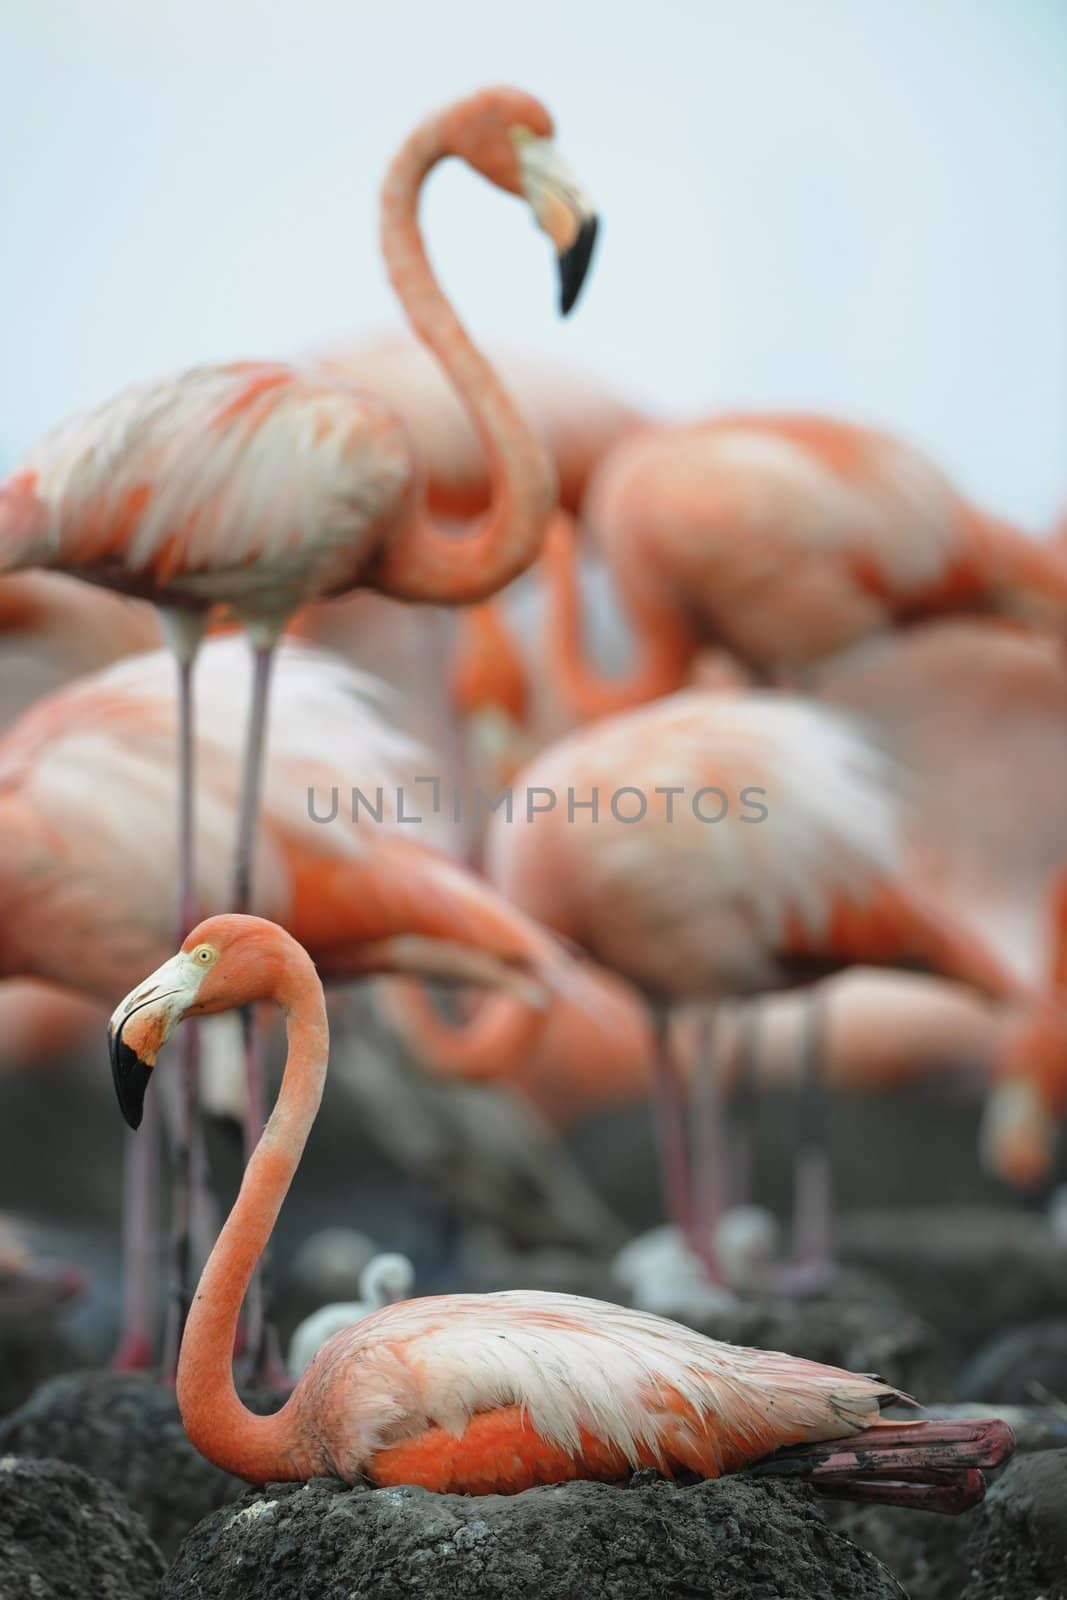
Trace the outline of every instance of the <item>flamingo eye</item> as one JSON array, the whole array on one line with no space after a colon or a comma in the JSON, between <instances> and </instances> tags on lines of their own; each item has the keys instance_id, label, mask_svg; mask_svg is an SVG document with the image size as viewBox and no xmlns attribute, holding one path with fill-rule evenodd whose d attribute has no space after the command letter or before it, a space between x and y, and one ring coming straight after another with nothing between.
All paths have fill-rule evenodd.
<instances>
[{"instance_id":1,"label":"flamingo eye","mask_svg":"<svg viewBox=\"0 0 1067 1600\"><path fill-rule=\"evenodd\" d=\"M199 964L206 966L212 964L216 958L217 953L211 946L205 945L200 945L193 952L193 959Z\"/></svg>"}]
</instances>

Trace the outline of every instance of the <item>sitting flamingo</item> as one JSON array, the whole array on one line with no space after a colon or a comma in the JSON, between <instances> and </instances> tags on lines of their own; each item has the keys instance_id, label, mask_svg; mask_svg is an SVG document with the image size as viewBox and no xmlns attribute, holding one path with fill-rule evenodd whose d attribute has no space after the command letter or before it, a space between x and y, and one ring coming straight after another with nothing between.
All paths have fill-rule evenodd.
<instances>
[{"instance_id":1,"label":"sitting flamingo","mask_svg":"<svg viewBox=\"0 0 1067 1600\"><path fill-rule=\"evenodd\" d=\"M254 1483L328 1475L385 1485L416 1484L440 1492L501 1493L566 1479L620 1480L635 1468L688 1469L710 1478L759 1462L784 1446L810 1447L763 1464L762 1471L805 1475L827 1492L956 1512L978 1501L985 1490L980 1468L1003 1461L1014 1446L1010 1430L1000 1421L881 1423L879 1410L904 1398L884 1382L784 1355L728 1346L658 1317L575 1296L528 1291L422 1298L386 1307L339 1334L319 1351L279 1413L258 1417L244 1408L234 1388L231 1358L241 1300L297 1168L321 1101L328 1061L328 1029L322 987L307 952L276 924L232 913L203 921L175 955L123 1000L110 1019L110 1051L120 1108L132 1127L141 1121L145 1088L162 1044L182 1019L271 999L286 1015L290 1050L277 1104L248 1165L237 1201L204 1270L187 1323L177 1374L177 1399L189 1439L210 1461Z\"/></svg>"}]
</instances>

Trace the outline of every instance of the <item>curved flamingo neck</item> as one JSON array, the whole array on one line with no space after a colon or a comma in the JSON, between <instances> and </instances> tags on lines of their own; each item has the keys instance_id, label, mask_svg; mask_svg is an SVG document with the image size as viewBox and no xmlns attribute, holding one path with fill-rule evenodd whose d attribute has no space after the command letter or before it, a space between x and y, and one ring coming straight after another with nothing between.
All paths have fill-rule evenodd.
<instances>
[{"instance_id":1,"label":"curved flamingo neck","mask_svg":"<svg viewBox=\"0 0 1067 1600\"><path fill-rule=\"evenodd\" d=\"M597 674L585 657L582 629L582 602L577 573L576 529L572 518L558 510L550 524L543 558L549 589L548 625L549 629L548 651L557 688L574 720L586 721L619 712L671 693L683 685L695 648L683 627L666 621L654 628L647 619L628 610L627 618L637 638L640 655L636 668L626 679L607 679Z\"/></svg>"},{"instance_id":2,"label":"curved flamingo neck","mask_svg":"<svg viewBox=\"0 0 1067 1600\"><path fill-rule=\"evenodd\" d=\"M331 1470L327 1459L300 1427L302 1392L300 1384L280 1411L264 1418L251 1413L239 1399L233 1381L232 1356L241 1304L257 1260L268 1240L299 1162L320 1104L328 1063L328 1029L322 988L309 959L289 955L273 997L287 1015L288 1055L277 1103L246 1169L238 1197L206 1264L189 1313L177 1369L177 1399L186 1433L198 1451L223 1469L253 1482L302 1478Z\"/></svg>"},{"instance_id":3,"label":"curved flamingo neck","mask_svg":"<svg viewBox=\"0 0 1067 1600\"><path fill-rule=\"evenodd\" d=\"M444 604L484 599L522 572L537 555L544 527L557 493L554 468L486 359L479 353L439 286L426 254L416 214L420 190L431 169L449 153L440 116L433 116L416 129L401 148L387 171L381 198L380 240L387 271L413 331L431 350L450 379L479 436L488 457L493 488L490 510L477 528L462 538L447 535L431 520L424 503L388 543L375 565L375 586L399 598Z\"/></svg>"},{"instance_id":4,"label":"curved flamingo neck","mask_svg":"<svg viewBox=\"0 0 1067 1600\"><path fill-rule=\"evenodd\" d=\"M511 996L494 995L481 1000L473 1016L464 1022L450 1023L439 1014L422 984L414 981L391 986L385 1002L414 1056L440 1075L466 1081L490 1081L515 1074L525 1063L545 1025L548 1010L527 1005Z\"/></svg>"}]
</instances>

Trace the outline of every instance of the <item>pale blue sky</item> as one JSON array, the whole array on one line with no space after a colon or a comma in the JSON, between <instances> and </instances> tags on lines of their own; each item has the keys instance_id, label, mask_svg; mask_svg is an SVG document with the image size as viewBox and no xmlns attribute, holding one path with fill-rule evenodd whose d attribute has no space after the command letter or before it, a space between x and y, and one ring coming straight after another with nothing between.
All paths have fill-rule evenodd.
<instances>
[{"instance_id":1,"label":"pale blue sky","mask_svg":"<svg viewBox=\"0 0 1067 1600\"><path fill-rule=\"evenodd\" d=\"M570 356L674 414L731 405L806 406L883 422L926 444L972 494L1037 527L1067 500L1067 7L1063 0L498 0L39 0L0 0L0 215L5 223L0 282L6 317L0 395L0 461L12 458L63 413L128 381L205 359L283 354L390 320L393 306L376 253L376 185L392 147L422 112L484 82L513 81L540 94L556 116L561 147L601 206L606 226L596 272L575 318L557 323L550 257L522 209L457 169L437 174L423 211L434 257L474 331Z\"/></svg>"}]
</instances>

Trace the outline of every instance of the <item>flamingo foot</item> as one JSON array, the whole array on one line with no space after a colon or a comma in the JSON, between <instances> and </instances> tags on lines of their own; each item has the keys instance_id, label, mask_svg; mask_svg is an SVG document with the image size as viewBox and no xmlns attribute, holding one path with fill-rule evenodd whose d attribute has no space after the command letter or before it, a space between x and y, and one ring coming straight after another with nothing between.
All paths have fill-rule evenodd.
<instances>
[{"instance_id":1,"label":"flamingo foot","mask_svg":"<svg viewBox=\"0 0 1067 1600\"><path fill-rule=\"evenodd\" d=\"M755 1476L795 1476L809 1481L815 1489L833 1498L869 1501L956 1516L983 1500L987 1483L982 1470L997 1467L1010 1458L1016 1445L1012 1429L999 1418L986 1418L952 1422L937 1420L878 1424L852 1437L786 1450L749 1470Z\"/></svg>"}]
</instances>

